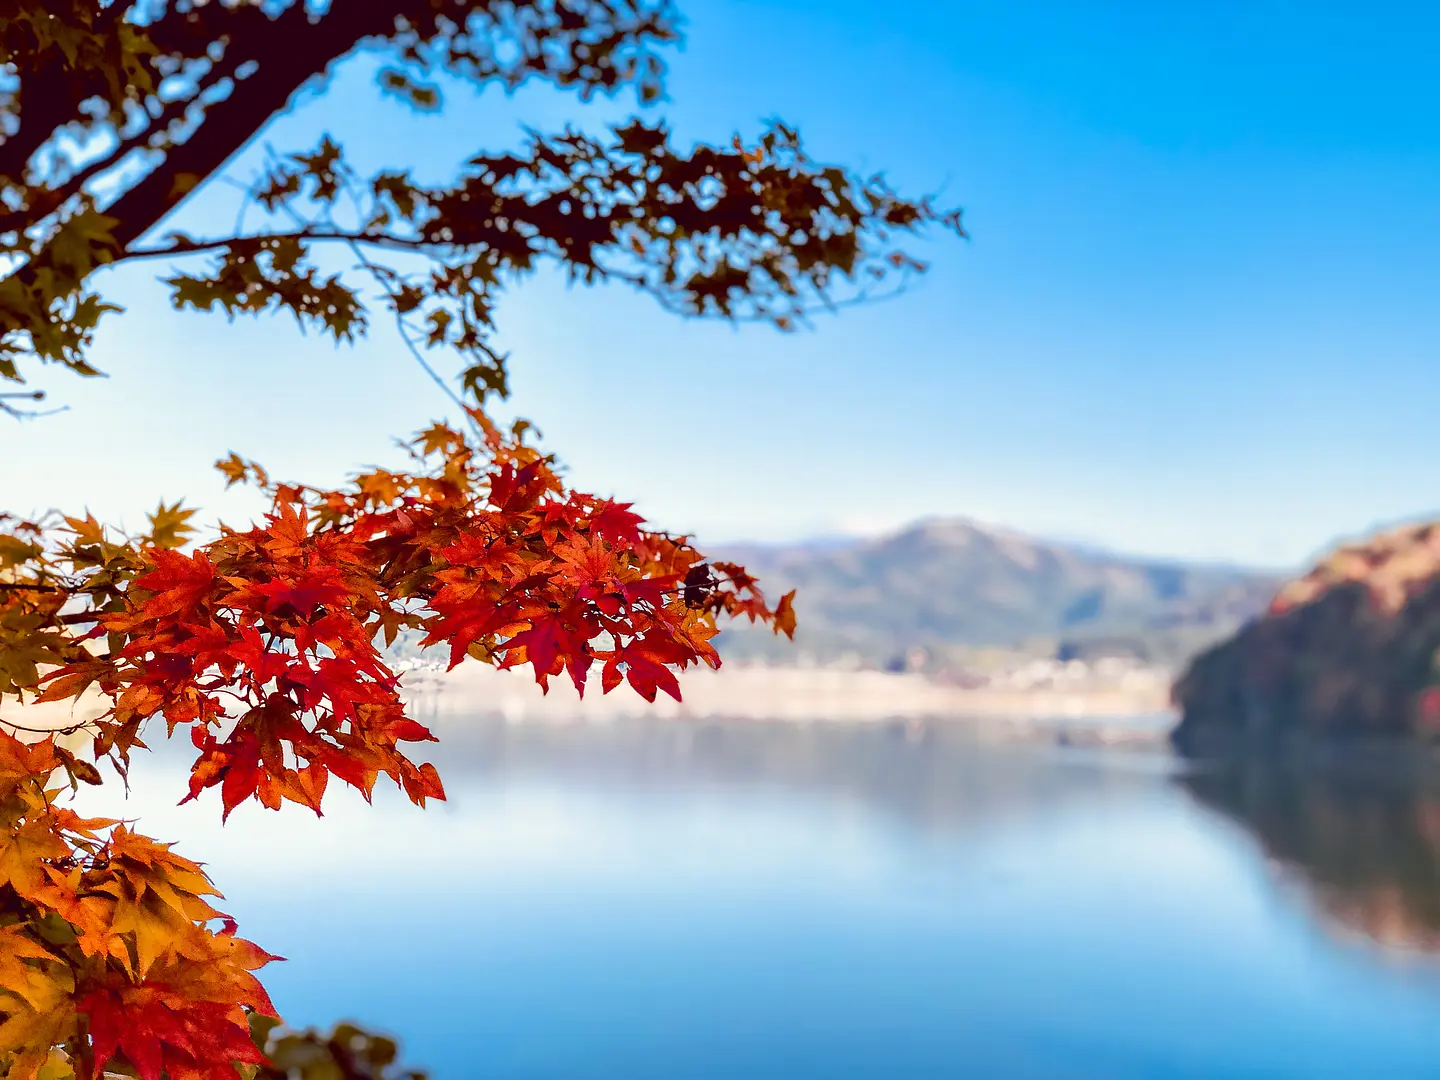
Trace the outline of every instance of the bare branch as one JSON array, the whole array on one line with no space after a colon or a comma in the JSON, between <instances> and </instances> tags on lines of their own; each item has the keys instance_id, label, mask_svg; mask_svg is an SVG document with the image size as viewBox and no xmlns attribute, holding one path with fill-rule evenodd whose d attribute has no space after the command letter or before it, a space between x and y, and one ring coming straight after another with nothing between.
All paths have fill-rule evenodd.
<instances>
[{"instance_id":1,"label":"bare branch","mask_svg":"<svg viewBox=\"0 0 1440 1080\"><path fill-rule=\"evenodd\" d=\"M334 242L348 245L367 244L401 251L423 253L433 251L440 245L422 240L413 240L388 235L338 230L301 229L292 231L238 235L199 240L186 237L176 237L165 247L132 249L119 254L113 262L170 257L180 257L218 251L241 245L256 246L271 241Z\"/></svg>"}]
</instances>

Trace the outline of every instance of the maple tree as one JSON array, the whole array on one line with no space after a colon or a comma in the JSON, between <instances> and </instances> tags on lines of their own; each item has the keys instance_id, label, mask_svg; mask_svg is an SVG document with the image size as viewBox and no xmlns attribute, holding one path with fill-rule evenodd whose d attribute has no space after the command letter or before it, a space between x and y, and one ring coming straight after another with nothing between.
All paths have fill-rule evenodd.
<instances>
[{"instance_id":1,"label":"maple tree","mask_svg":"<svg viewBox=\"0 0 1440 1080\"><path fill-rule=\"evenodd\" d=\"M794 632L791 596L771 606L743 567L706 559L687 539L649 528L626 504L568 489L524 422L497 427L485 405L507 391L506 360L492 344L498 291L550 261L581 281L628 283L682 314L764 319L788 329L817 306L862 297L923 267L895 242L929 224L959 231L959 217L807 157L795 131L776 123L752 143L676 149L663 125L631 120L599 138L576 130L532 136L523 153L474 152L451 185L421 186L401 168L361 177L335 141L269 160L247 193L254 228L238 234L152 238L169 214L306 84L364 44L389 50L380 85L421 110L441 107L441 77L514 85L533 77L588 95L633 85L645 103L661 96L663 68L655 49L676 39L676 15L664 0L334 0L319 10L301 3L9 0L0 24L0 379L19 385L49 366L93 376L89 353L100 320L118 310L102 297L100 270L130 261L168 257L176 267L166 282L175 307L250 315L282 310L342 341L367 332L373 311L388 311L413 356L451 393L457 420L428 427L410 443L406 469L364 471L338 490L278 481L235 453L217 464L229 482L257 485L271 503L263 522L200 540L188 509L162 503L144 533L130 536L86 516L0 517L0 702L104 701L100 717L57 733L8 723L0 746L0 1077L136 1075L147 1080L281 1075L284 1055L349 1054L351 1075L391 1075L395 1048L349 1028L327 1036L284 1034L254 972L275 958L238 936L200 867L118 821L83 819L64 804L65 787L102 783L102 764L127 777L131 752L183 728L196 750L185 800L217 788L222 816L248 801L320 810L332 779L369 795L384 776L418 804L445 797L439 772L409 749L435 737L411 718L384 648L407 631L457 664L468 659L608 692L625 683L648 700L680 693L676 670L721 663L712 641L722 617L744 617ZM354 271L323 270L328 247L355 257ZM24 416L27 390L0 395L0 410ZM441 354L460 358L452 381L434 366Z\"/></svg>"}]
</instances>

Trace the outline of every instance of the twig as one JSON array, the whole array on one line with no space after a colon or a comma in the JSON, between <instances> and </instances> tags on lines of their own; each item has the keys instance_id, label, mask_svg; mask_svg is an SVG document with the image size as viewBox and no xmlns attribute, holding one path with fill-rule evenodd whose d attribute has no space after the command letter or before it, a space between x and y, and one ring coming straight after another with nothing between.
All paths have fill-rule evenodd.
<instances>
[{"instance_id":1,"label":"twig","mask_svg":"<svg viewBox=\"0 0 1440 1080\"><path fill-rule=\"evenodd\" d=\"M269 241L290 241L333 242L349 244L367 244L409 252L426 252L440 245L424 240L409 240L384 234L371 234L338 230L316 230L307 228L289 232L262 233L198 240L190 238L178 238L166 247L129 250L116 256L109 265L134 259L186 256L205 253L237 245L263 244Z\"/></svg>"}]
</instances>

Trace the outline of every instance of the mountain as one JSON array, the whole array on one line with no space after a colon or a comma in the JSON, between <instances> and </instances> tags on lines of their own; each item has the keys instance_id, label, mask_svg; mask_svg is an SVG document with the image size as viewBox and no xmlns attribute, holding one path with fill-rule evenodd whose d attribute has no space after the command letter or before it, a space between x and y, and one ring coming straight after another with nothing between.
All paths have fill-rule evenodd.
<instances>
[{"instance_id":1,"label":"mountain","mask_svg":"<svg viewBox=\"0 0 1440 1080\"><path fill-rule=\"evenodd\" d=\"M1263 610L1282 580L1274 575L1240 568L1130 557L1078 545L1050 542L966 520L931 520L876 539L785 545L735 544L712 554L741 563L760 578L768 596L798 588L796 647L775 640L768 632L732 623L717 641L723 654L735 658L793 659L804 654L824 662L845 659L884 666L920 666L931 670L973 667L995 652L1086 657L1123 653L1159 665L1178 667L1203 648L1226 637Z\"/></svg>"},{"instance_id":2,"label":"mountain","mask_svg":"<svg viewBox=\"0 0 1440 1080\"><path fill-rule=\"evenodd\" d=\"M1383 532L1363 542L1343 546L1280 591L1264 617L1199 656L1175 686L1175 699L1183 715L1174 737L1181 749L1198 751L1227 744L1264 745L1306 736L1400 736L1433 739L1440 734L1440 568L1440 523L1416 523Z\"/></svg>"}]
</instances>

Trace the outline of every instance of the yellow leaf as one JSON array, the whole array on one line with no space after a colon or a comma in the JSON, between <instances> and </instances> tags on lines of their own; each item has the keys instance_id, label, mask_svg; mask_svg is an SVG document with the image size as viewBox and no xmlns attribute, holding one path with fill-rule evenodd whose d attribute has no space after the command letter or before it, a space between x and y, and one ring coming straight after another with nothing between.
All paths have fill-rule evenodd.
<instances>
[{"instance_id":1,"label":"yellow leaf","mask_svg":"<svg viewBox=\"0 0 1440 1080\"><path fill-rule=\"evenodd\" d=\"M72 970L34 939L21 924L0 928L0 1014L6 1018L0 1024L0 1061L10 1057L10 1066L3 1074L6 1079L36 1077L49 1058L52 1047L73 1035L74 1013L70 1000L75 990Z\"/></svg>"},{"instance_id":2,"label":"yellow leaf","mask_svg":"<svg viewBox=\"0 0 1440 1080\"><path fill-rule=\"evenodd\" d=\"M150 532L146 538L153 546L164 549L173 549L182 546L187 538L195 529L188 521L197 511L193 509L182 509L181 503L177 502L167 507L162 501L156 511L148 516L151 527Z\"/></svg>"},{"instance_id":3,"label":"yellow leaf","mask_svg":"<svg viewBox=\"0 0 1440 1080\"><path fill-rule=\"evenodd\" d=\"M23 822L7 834L0 834L0 885L10 884L22 897L28 897L46 882L42 867L44 861L65 857L70 851L69 846L49 828L44 819Z\"/></svg>"},{"instance_id":4,"label":"yellow leaf","mask_svg":"<svg viewBox=\"0 0 1440 1080\"><path fill-rule=\"evenodd\" d=\"M57 1048L53 1048L44 1064L39 1068L36 1074L36 1080L73 1080L75 1074L73 1064L65 1053Z\"/></svg>"}]
</instances>

